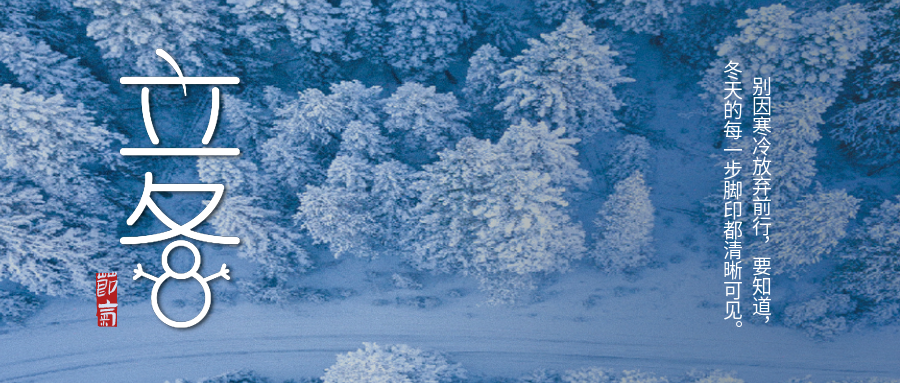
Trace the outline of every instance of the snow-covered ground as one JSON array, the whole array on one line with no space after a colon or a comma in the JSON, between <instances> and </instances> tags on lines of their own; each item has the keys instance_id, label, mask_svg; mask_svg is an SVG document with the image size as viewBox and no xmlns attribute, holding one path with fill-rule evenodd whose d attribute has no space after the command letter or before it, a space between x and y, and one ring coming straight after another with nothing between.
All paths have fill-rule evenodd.
<instances>
[{"instance_id":1,"label":"snow-covered ground","mask_svg":"<svg viewBox=\"0 0 900 383\"><path fill-rule=\"evenodd\" d=\"M695 367L733 370L747 382L780 382L810 374L815 382L851 377L900 376L900 327L889 327L843 335L831 342L816 342L798 331L784 328L747 325L739 329L724 318L719 305L706 308L699 302L712 298L720 283L717 273L692 259L648 272L633 282L587 270L567 274L543 291L544 301L513 307L480 306L484 298L458 278L424 277L422 290L380 289L390 269L375 263L352 260L318 271L309 284L352 287L358 295L332 302L290 304L286 306L218 303L201 325L178 331L159 322L146 301L121 307L119 328L97 328L92 302L54 301L23 328L6 328L0 338L5 354L0 364L0 382L79 382L83 381L158 382L182 377L193 379L247 367L278 380L321 375L334 361L335 354L357 349L362 342L403 343L444 352L472 374L516 377L537 368L565 369L589 366L647 370L674 377ZM441 302L434 308L421 308L398 304L404 297L437 297ZM230 282L213 282L214 292Z\"/></svg>"}]
</instances>

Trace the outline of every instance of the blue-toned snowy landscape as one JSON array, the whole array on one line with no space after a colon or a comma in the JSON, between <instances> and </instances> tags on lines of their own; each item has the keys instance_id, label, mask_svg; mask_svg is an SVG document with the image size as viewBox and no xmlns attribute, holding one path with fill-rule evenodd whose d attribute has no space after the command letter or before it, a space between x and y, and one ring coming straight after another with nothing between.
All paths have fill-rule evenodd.
<instances>
[{"instance_id":1,"label":"blue-toned snowy landscape","mask_svg":"<svg viewBox=\"0 0 900 383\"><path fill-rule=\"evenodd\" d=\"M850 1L590 0L118 0L32 1L0 0L0 335L0 382L594 383L900 383L900 27L900 0ZM162 276L161 253L176 240L188 240L202 253L201 277L213 276L227 265L230 279L210 279L212 305L206 318L190 328L176 329L159 320L150 301L155 281L133 277L138 264L149 276ZM195 232L240 239L240 245L212 244L181 235L149 244L123 245L119 238L158 234L171 229L148 208L131 226L126 220L138 208L148 171L155 184L223 184L225 196ZM729 161L743 162L743 248L740 328L727 314L725 282L729 280L723 178ZM238 85L219 85L221 108L212 141L203 144L216 99L210 85L146 85L157 144L145 126L141 85L122 85L121 77L239 77ZM205 292L196 279L160 281L159 307L171 321L188 321L202 310ZM767 241L753 231L754 166L761 136L768 142L772 227ZM150 196L164 214L182 226L216 199L212 192L159 192ZM739 63L744 100L743 137L724 129L723 100L729 62ZM95 274L118 273L117 327L98 327ZM120 148L238 148L241 156L122 156ZM753 129L753 77L771 78L771 130ZM753 314L760 304L753 283L758 257L771 258L771 316ZM195 257L177 247L167 259L177 274L190 270Z\"/></svg>"}]
</instances>

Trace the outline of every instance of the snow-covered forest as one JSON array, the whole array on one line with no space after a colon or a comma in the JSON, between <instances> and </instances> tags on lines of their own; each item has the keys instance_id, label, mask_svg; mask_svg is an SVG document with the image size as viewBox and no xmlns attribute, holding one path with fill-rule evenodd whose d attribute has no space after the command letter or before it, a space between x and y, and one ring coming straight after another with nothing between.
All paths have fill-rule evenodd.
<instances>
[{"instance_id":1,"label":"snow-covered forest","mask_svg":"<svg viewBox=\"0 0 900 383\"><path fill-rule=\"evenodd\" d=\"M411 383L613 383L898 382L900 371L900 0L849 1L661 0L81 0L0 1L0 382L61 381ZM740 62L744 89L753 89L753 77L772 78L771 185L773 224L768 242L750 235L752 222L744 221L747 258L767 254L772 258L772 317L753 315L752 261L744 261L743 328L724 320L722 175L726 160L754 164L753 141L745 137L738 155L723 151L722 74L729 61ZM197 244L203 254L202 275L211 275L227 262L233 278L211 282L214 309L195 329L177 331L158 321L150 308L151 281L132 278L136 263L155 276L161 274L160 255L167 243L122 245L119 238L165 232L165 226L149 212L126 224L141 198L147 171L160 183L225 184L224 199L197 232L240 238L240 245ZM140 86L120 84L124 76L182 76L236 76L239 85L221 85L221 116L209 147L241 149L238 157L124 157L118 149L153 147L142 119ZM198 147L211 115L209 86L154 85L150 94L154 121L162 147ZM93 304L95 273L118 272L120 328L97 328ZM175 281L162 287L161 304L171 317L192 319L203 301L199 286ZM151 197L175 222L190 222L209 201L208 194L165 192ZM173 254L173 268L189 269L192 257ZM156 51L162 49L178 62L178 73ZM747 181L743 206L754 196Z\"/></svg>"}]
</instances>

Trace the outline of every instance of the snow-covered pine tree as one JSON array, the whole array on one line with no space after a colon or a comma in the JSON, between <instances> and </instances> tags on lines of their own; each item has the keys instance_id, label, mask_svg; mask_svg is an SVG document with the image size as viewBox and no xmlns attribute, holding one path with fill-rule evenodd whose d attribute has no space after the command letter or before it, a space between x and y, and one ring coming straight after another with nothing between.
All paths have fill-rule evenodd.
<instances>
[{"instance_id":1,"label":"snow-covered pine tree","mask_svg":"<svg viewBox=\"0 0 900 383\"><path fill-rule=\"evenodd\" d=\"M34 3L28 2L23 3L15 0L2 0L0 3L0 28L7 30L23 30L28 29L35 22L33 14L36 7Z\"/></svg>"},{"instance_id":2,"label":"snow-covered pine tree","mask_svg":"<svg viewBox=\"0 0 900 383\"><path fill-rule=\"evenodd\" d=\"M759 168L759 172L768 171L767 177L778 181L771 184L769 193L774 205L773 210L793 203L807 192L817 172L815 161L817 151L816 144L821 137L818 127L823 122L821 116L827 108L827 101L822 98L802 98L796 101L788 101L781 104L778 113L774 113L769 123L770 129L760 131L766 134L766 140L770 143L761 145L767 149L764 156L760 153L753 140L743 140L736 145L742 148L740 161L746 172L751 175ZM749 201L751 195L744 195ZM762 163L763 159L770 163ZM782 127L792 127L787 129Z\"/></svg>"},{"instance_id":3,"label":"snow-covered pine tree","mask_svg":"<svg viewBox=\"0 0 900 383\"><path fill-rule=\"evenodd\" d=\"M506 97L495 109L504 111L507 121L516 123L523 118L533 121L548 121L554 128L565 127L570 134L576 137L585 138L599 131L614 129L620 124L612 114L624 104L613 93L614 86L634 80L620 75L623 66L616 65L613 59L618 53L610 50L610 46L598 44L591 28L587 26L576 16L571 16L554 32L541 35L542 40L529 39L529 48L513 59L515 67L501 74L501 89L505 89Z\"/></svg>"},{"instance_id":4,"label":"snow-covered pine tree","mask_svg":"<svg viewBox=\"0 0 900 383\"><path fill-rule=\"evenodd\" d=\"M308 255L301 245L301 236L291 224L290 215L266 208L263 198L240 195L229 195L218 208L210 221L217 233L240 237L241 241L237 255L260 265L259 273L263 280L275 285L282 285L290 275L305 271L313 265Z\"/></svg>"},{"instance_id":5,"label":"snow-covered pine tree","mask_svg":"<svg viewBox=\"0 0 900 383\"><path fill-rule=\"evenodd\" d=\"M860 200L849 195L843 190L824 191L804 196L794 205L789 208L779 208L775 216L776 226L772 226L768 243L754 243L749 251L758 254L772 254L771 262L774 274L793 273L806 266L818 263L822 258L830 253L847 234L847 226L850 220L855 218ZM753 228L747 227L743 231L749 234Z\"/></svg>"},{"instance_id":6,"label":"snow-covered pine tree","mask_svg":"<svg viewBox=\"0 0 900 383\"><path fill-rule=\"evenodd\" d=\"M613 193L598 212L594 223L598 228L596 245L592 255L596 263L600 266L611 271L633 271L647 264L653 255L652 236L655 210L650 199L649 190L640 171L635 171L632 175L616 184Z\"/></svg>"},{"instance_id":7,"label":"snow-covered pine tree","mask_svg":"<svg viewBox=\"0 0 900 383\"><path fill-rule=\"evenodd\" d=\"M649 141L644 137L636 135L627 135L619 142L611 154L608 162L605 176L609 185L614 185L620 181L630 176L636 171L640 171L645 177L649 174L650 168L650 157L651 149Z\"/></svg>"},{"instance_id":8,"label":"snow-covered pine tree","mask_svg":"<svg viewBox=\"0 0 900 383\"><path fill-rule=\"evenodd\" d=\"M821 137L817 126L822 123L821 115L834 103L847 72L859 63L861 52L865 50L869 39L868 16L859 5L846 5L829 12L819 12L801 18L781 4L747 11L748 18L737 22L742 33L728 38L719 47L718 56L741 63L739 68L754 75L743 76L743 90L753 92L753 77L772 78L771 91L781 101L773 106L772 130L766 138L773 144L767 159L775 165L771 178L779 180L771 193L775 201L793 201L802 196L815 174L815 144ZM708 69L703 85L710 95L720 95L724 64ZM753 151L743 150L747 156L743 163L753 164ZM721 110L721 103L714 101L717 110ZM797 129L777 129L788 125ZM715 100L721 96L711 96Z\"/></svg>"},{"instance_id":9,"label":"snow-covered pine tree","mask_svg":"<svg viewBox=\"0 0 900 383\"><path fill-rule=\"evenodd\" d=\"M242 239L237 249L237 255L259 265L258 275L266 287L277 288L283 286L289 276L306 270L313 264L302 245L302 237L293 222L291 213L283 213L284 209L293 209L296 205L285 201L287 192L276 182L271 175L259 170L258 166L248 158L237 159L225 157L202 157L196 162L200 181L204 183L226 184L228 194L209 221L218 234L236 236Z\"/></svg>"},{"instance_id":10,"label":"snow-covered pine tree","mask_svg":"<svg viewBox=\"0 0 900 383\"><path fill-rule=\"evenodd\" d=\"M32 293L28 292L13 292L0 290L0 323L10 323L21 322L36 312L42 302Z\"/></svg>"},{"instance_id":11,"label":"snow-covered pine tree","mask_svg":"<svg viewBox=\"0 0 900 383\"><path fill-rule=\"evenodd\" d=\"M308 89L300 93L297 99L282 98L273 105L275 117L274 125L275 135L263 145L264 156L262 162L266 172L291 186L296 194L304 184L320 179L332 158L340 152L342 145L345 149L350 145L359 144L354 142L342 143L344 130L353 123L354 131L347 137L352 139L366 139L358 134L374 134L373 129L379 121L379 96L382 90L379 86L367 87L357 80L345 82L330 85L331 94L327 95L317 89ZM373 140L379 140L378 136L368 136ZM381 150L371 146L371 150Z\"/></svg>"},{"instance_id":12,"label":"snow-covered pine tree","mask_svg":"<svg viewBox=\"0 0 900 383\"><path fill-rule=\"evenodd\" d=\"M222 111L217 131L213 140L228 143L220 146L231 145L238 148L261 147L271 136L270 131L273 124L271 113L266 109L264 100L256 99L242 95L227 93L222 93ZM257 150L242 154L242 158L252 158L256 160L260 155Z\"/></svg>"},{"instance_id":13,"label":"snow-covered pine tree","mask_svg":"<svg viewBox=\"0 0 900 383\"><path fill-rule=\"evenodd\" d=\"M300 205L294 218L310 235L317 243L326 243L337 258L348 252L361 257L371 255L370 239L377 236L380 228L371 209L373 204L369 192L373 181L371 164L363 158L340 155L332 161L328 171L328 178L325 184L318 186L308 186L304 192L300 194Z\"/></svg>"},{"instance_id":14,"label":"snow-covered pine tree","mask_svg":"<svg viewBox=\"0 0 900 383\"><path fill-rule=\"evenodd\" d=\"M17 33L26 36L34 41L43 41L67 56L78 57L87 50L77 42L77 35L76 30L84 28L83 19L68 1L36 1L0 0L0 30Z\"/></svg>"},{"instance_id":15,"label":"snow-covered pine tree","mask_svg":"<svg viewBox=\"0 0 900 383\"><path fill-rule=\"evenodd\" d=\"M859 68L851 74L853 87L848 97L842 97L841 108L831 121L835 126L829 133L844 146L846 153L859 163L870 166L883 167L897 163L900 159L900 116L898 112L900 108L900 0L869 2L872 30L873 31L869 49L863 55L863 61Z\"/></svg>"},{"instance_id":16,"label":"snow-covered pine tree","mask_svg":"<svg viewBox=\"0 0 900 383\"><path fill-rule=\"evenodd\" d=\"M87 28L88 35L96 40L97 44L104 52L104 58L113 60L114 66L119 72L132 73L143 76L173 76L171 67L154 53L156 49L162 49L174 57L186 76L209 75L221 75L220 70L232 71L234 67L222 51L231 43L226 37L222 19L225 9L214 2L199 0L138 0L134 1L100 0L76 0L74 6L89 9L94 17Z\"/></svg>"},{"instance_id":17,"label":"snow-covered pine tree","mask_svg":"<svg viewBox=\"0 0 900 383\"><path fill-rule=\"evenodd\" d=\"M595 367L586 367L575 370L568 370L563 373L560 378L561 383L601 383L614 382L616 375L613 371L607 369Z\"/></svg>"},{"instance_id":18,"label":"snow-covered pine tree","mask_svg":"<svg viewBox=\"0 0 900 383\"><path fill-rule=\"evenodd\" d=\"M826 294L806 301L788 304L784 309L783 322L786 326L795 327L805 330L809 336L824 340L832 339L835 335L849 331L848 318L857 308L857 303L848 294Z\"/></svg>"},{"instance_id":19,"label":"snow-covered pine tree","mask_svg":"<svg viewBox=\"0 0 900 383\"><path fill-rule=\"evenodd\" d=\"M441 354L414 348L404 344L381 346L374 343L364 343L364 348L345 354L338 354L336 363L327 369L322 379L323 383L382 383L393 382L416 383L449 383L458 381L465 378L465 370L458 365L449 363Z\"/></svg>"},{"instance_id":20,"label":"snow-covered pine tree","mask_svg":"<svg viewBox=\"0 0 900 383\"><path fill-rule=\"evenodd\" d=\"M564 20L569 14L578 14L593 22L604 20L609 21L626 31L658 35L667 30L676 29L682 25L681 15L687 7L716 4L720 0L602 0L598 1L588 0L535 0L536 12L546 23L551 24Z\"/></svg>"},{"instance_id":21,"label":"snow-covered pine tree","mask_svg":"<svg viewBox=\"0 0 900 383\"><path fill-rule=\"evenodd\" d=\"M517 50L518 44L525 41L531 33L531 9L501 2L495 2L487 4L483 4L473 0L466 0L459 3L469 5L469 11L463 13L476 16L468 16L469 23L475 32L474 37L467 42L466 47L468 51L484 44L490 44L507 53ZM460 5L462 11L464 5Z\"/></svg>"},{"instance_id":22,"label":"snow-covered pine tree","mask_svg":"<svg viewBox=\"0 0 900 383\"><path fill-rule=\"evenodd\" d=\"M639 33L645 33L659 35L668 30L679 29L682 25L682 15L687 7L716 4L720 0L608 0L596 7L596 12L590 12L591 20L608 20L624 30ZM689 33L687 30L681 33Z\"/></svg>"},{"instance_id":23,"label":"snow-covered pine tree","mask_svg":"<svg viewBox=\"0 0 900 383\"><path fill-rule=\"evenodd\" d=\"M290 38L290 34L283 22L284 15L289 11L289 6L278 0L272 1L226 0L228 7L228 12L236 16L238 23L235 30L238 35L247 39L255 48L264 50L272 48L272 43L283 38ZM322 9L317 6L312 9Z\"/></svg>"},{"instance_id":24,"label":"snow-covered pine tree","mask_svg":"<svg viewBox=\"0 0 900 383\"><path fill-rule=\"evenodd\" d=\"M386 37L383 29L384 17L373 4L371 0L341 0L339 12L345 23L345 31L344 50L341 56L346 60L353 60L363 58L371 62L380 62L384 60L381 50Z\"/></svg>"},{"instance_id":25,"label":"snow-covered pine tree","mask_svg":"<svg viewBox=\"0 0 900 383\"><path fill-rule=\"evenodd\" d=\"M772 146L765 159L769 160L773 164L769 170L771 174L772 179L776 180L770 192L774 201L796 201L812 183L813 178L817 172L815 161L817 150L815 145L821 137L817 126L823 122L820 116L824 113L827 107L826 101L821 98L799 100L795 102L785 102L778 114L772 118L773 129L767 137ZM753 150L748 148L747 165L756 166L755 162L758 158L754 155L749 158ZM791 127L786 129L777 127Z\"/></svg>"},{"instance_id":26,"label":"snow-covered pine tree","mask_svg":"<svg viewBox=\"0 0 900 383\"><path fill-rule=\"evenodd\" d=\"M408 234L407 245L413 250L407 255L415 267L425 270L436 270L444 272L464 271L470 263L473 232L480 223L478 218L472 212L476 207L477 202L476 198L488 192L489 184L502 170L502 161L489 141L466 137L457 143L455 149L439 152L440 161L425 166L425 171L410 187L416 194L418 202L411 212L411 229Z\"/></svg>"},{"instance_id":27,"label":"snow-covered pine tree","mask_svg":"<svg viewBox=\"0 0 900 383\"><path fill-rule=\"evenodd\" d=\"M327 243L336 257L349 253L363 258L388 249L396 249L400 234L412 203L412 197L409 187L413 171L408 166L393 160L376 164L356 153L339 154L329 168L327 181L322 186L309 186L300 196L300 205L295 218L316 242Z\"/></svg>"},{"instance_id":28,"label":"snow-covered pine tree","mask_svg":"<svg viewBox=\"0 0 900 383\"><path fill-rule=\"evenodd\" d=\"M259 46L266 46L286 34L299 48L318 54L342 53L344 48L345 21L339 17L340 9L326 0L300 0L296 1L274 0L226 0L231 7L229 11L237 16L242 23L238 31Z\"/></svg>"},{"instance_id":29,"label":"snow-covered pine tree","mask_svg":"<svg viewBox=\"0 0 900 383\"><path fill-rule=\"evenodd\" d=\"M134 256L120 250L115 233L115 225L110 226L108 221L89 217L71 217L77 214L70 209L70 204L54 199L47 200L37 188L23 185L28 183L13 174L5 172L1 175L5 181L0 187L0 265L0 275L22 285L34 293L55 296L89 296L93 294L95 272L121 269Z\"/></svg>"},{"instance_id":30,"label":"snow-covered pine tree","mask_svg":"<svg viewBox=\"0 0 900 383\"><path fill-rule=\"evenodd\" d=\"M339 109L318 90L307 90L301 94L298 100L286 103L275 110L276 119L274 127L275 135L264 143L260 149L264 153L262 163L266 173L279 180L285 185L290 186L290 190L296 192L311 180L317 179L324 173L311 145L313 143L327 143L333 140L332 130L342 129L341 122L335 118Z\"/></svg>"},{"instance_id":31,"label":"snow-covered pine tree","mask_svg":"<svg viewBox=\"0 0 900 383\"><path fill-rule=\"evenodd\" d=\"M16 222L4 239L4 264L0 268L11 275L10 279L21 283L34 292L52 295L88 295L93 287L94 271L116 270L136 256L132 253L123 251L117 244L115 221L122 216L113 203L117 198L102 175L121 164L110 148L113 142L128 142L123 136L108 131L104 126L96 124L91 115L80 102L74 106L61 94L46 98L40 94L5 85L0 88L0 99L6 100L0 107L0 162L9 173L2 178L24 187L9 186L6 199L10 213L4 215Z\"/></svg>"},{"instance_id":32,"label":"snow-covered pine tree","mask_svg":"<svg viewBox=\"0 0 900 383\"><path fill-rule=\"evenodd\" d=\"M886 321L893 317L900 311L900 284L900 205L899 196L893 201L888 200L872 211L872 215L864 220L865 226L854 238L852 250L841 255L850 261L842 268L839 278L842 290L870 304L874 311L885 311L887 315L879 315Z\"/></svg>"},{"instance_id":33,"label":"snow-covered pine tree","mask_svg":"<svg viewBox=\"0 0 900 383\"><path fill-rule=\"evenodd\" d=\"M398 137L397 144L404 149L402 153L416 154L426 158L418 160L425 162L433 158L437 151L450 147L461 138L471 134L465 123L469 114L460 109L456 97L451 93L437 93L434 86L426 87L418 83L410 82L399 87L392 96L383 101L383 110L387 117L384 123L384 127L389 133ZM416 158L412 158L412 162L416 162Z\"/></svg>"},{"instance_id":34,"label":"snow-covered pine tree","mask_svg":"<svg viewBox=\"0 0 900 383\"><path fill-rule=\"evenodd\" d=\"M829 121L834 122L834 128L830 130L831 136L837 140L843 145L845 152L859 163L864 165L880 167L896 164L900 159L900 114L900 92L897 96L880 99L876 99L857 104L852 103L846 106Z\"/></svg>"},{"instance_id":35,"label":"snow-covered pine tree","mask_svg":"<svg viewBox=\"0 0 900 383\"><path fill-rule=\"evenodd\" d=\"M544 22L551 25L564 20L571 15L575 14L582 16L589 13L592 7L589 0L534 0L535 10Z\"/></svg>"},{"instance_id":36,"label":"snow-covered pine tree","mask_svg":"<svg viewBox=\"0 0 900 383\"><path fill-rule=\"evenodd\" d=\"M744 380L737 378L734 372L726 372L719 370L713 370L711 371L693 371L689 373L691 377L690 383L744 383Z\"/></svg>"},{"instance_id":37,"label":"snow-covered pine tree","mask_svg":"<svg viewBox=\"0 0 900 383\"><path fill-rule=\"evenodd\" d=\"M396 0L391 3L385 20L389 29L389 35L385 49L387 62L400 72L401 77L417 80L421 80L435 73L440 73L446 69L460 45L472 35L472 29L462 21L462 17L456 5L446 0Z\"/></svg>"},{"instance_id":38,"label":"snow-covered pine tree","mask_svg":"<svg viewBox=\"0 0 900 383\"><path fill-rule=\"evenodd\" d=\"M357 156L376 163L388 157L392 150L388 139L380 133L380 129L375 125L357 120L354 120L347 124L341 135L341 141L338 155Z\"/></svg>"},{"instance_id":39,"label":"snow-covered pine tree","mask_svg":"<svg viewBox=\"0 0 900 383\"><path fill-rule=\"evenodd\" d=\"M568 370L562 373L553 370L543 369L536 370L527 375L522 377L517 380L518 383L669 383L669 379L664 376L659 376L652 373L642 372L638 370L628 370L617 372L607 369L595 367L588 367L575 370ZM737 380L736 381L728 380L721 383L743 383L743 381ZM696 383L694 380L684 380L685 383L689 382ZM718 381L701 381L705 383L720 382Z\"/></svg>"},{"instance_id":40,"label":"snow-covered pine tree","mask_svg":"<svg viewBox=\"0 0 900 383\"><path fill-rule=\"evenodd\" d=\"M350 81L344 81L330 85L329 89L332 94L329 96L341 103L347 120L357 120L364 123L377 124L380 117L379 105L378 101L383 90L380 86L367 87L357 79Z\"/></svg>"},{"instance_id":41,"label":"snow-covered pine tree","mask_svg":"<svg viewBox=\"0 0 900 383\"><path fill-rule=\"evenodd\" d=\"M60 53L53 51L48 45L41 41L36 43L27 37L17 33L0 31L0 61L15 77L16 82L25 86L31 91L47 97L61 94L68 99L80 101L94 108L101 107L110 100L110 96L108 87L93 77L88 69L78 65L78 59L71 59Z\"/></svg>"},{"instance_id":42,"label":"snow-covered pine tree","mask_svg":"<svg viewBox=\"0 0 900 383\"><path fill-rule=\"evenodd\" d=\"M396 160L390 160L376 165L372 168L373 182L370 195L375 204L372 209L376 221L380 227L379 234L375 240L381 248L397 249L402 241L415 199L414 192L410 188L415 176L414 169Z\"/></svg>"},{"instance_id":43,"label":"snow-covered pine tree","mask_svg":"<svg viewBox=\"0 0 900 383\"><path fill-rule=\"evenodd\" d=\"M296 140L308 140L321 145L325 145L333 141L339 141L340 134L349 119L344 112L344 106L337 100L328 96L318 89L312 88L300 92L298 98L286 103L274 111L276 116L275 127L279 134L281 140L292 137Z\"/></svg>"},{"instance_id":44,"label":"snow-covered pine tree","mask_svg":"<svg viewBox=\"0 0 900 383\"><path fill-rule=\"evenodd\" d=\"M471 104L480 107L493 109L495 105L499 104L502 99L502 93L499 88L500 84L500 74L508 69L508 59L500 54L499 49L489 44L485 44L475 51L475 53L469 59L469 67L467 72L466 81L463 91L466 101Z\"/></svg>"},{"instance_id":45,"label":"snow-covered pine tree","mask_svg":"<svg viewBox=\"0 0 900 383\"><path fill-rule=\"evenodd\" d=\"M381 92L381 88L376 86L368 88L358 81L349 82L343 82L330 85L331 94L327 95L319 89L311 88L298 93L298 98L291 100L286 100L275 108L274 113L276 117L275 128L282 140L288 139L310 141L318 145L326 145L339 141L343 130L350 121L357 120L364 123L374 124L379 120L376 111L377 97Z\"/></svg>"},{"instance_id":46,"label":"snow-covered pine tree","mask_svg":"<svg viewBox=\"0 0 900 383\"><path fill-rule=\"evenodd\" d=\"M563 188L553 188L551 175L534 170L526 171L511 170L499 175L483 201L479 201L472 212L481 222L475 228L471 264L482 274L507 273L522 275L534 273L564 271L568 269L570 261L580 258L584 250L584 233L579 224L573 222L564 209L569 203L562 198Z\"/></svg>"},{"instance_id":47,"label":"snow-covered pine tree","mask_svg":"<svg viewBox=\"0 0 900 383\"><path fill-rule=\"evenodd\" d=\"M113 141L128 142L124 137L96 124L88 111L81 105L71 106L61 94L48 98L36 93L5 85L0 88L0 99L7 100L0 105L0 160L5 168L21 172L44 191L54 196L65 199L74 206L81 206L85 211L102 212L110 211L102 180L94 176L88 169L88 165L97 163L115 166L118 160L110 148Z\"/></svg>"},{"instance_id":48,"label":"snow-covered pine tree","mask_svg":"<svg viewBox=\"0 0 900 383\"><path fill-rule=\"evenodd\" d=\"M728 59L740 63L740 68L751 74L742 76L744 90L753 92L753 77L771 78L772 93L778 95L779 99L796 102L804 98L823 98L829 106L836 98L848 70L855 68L859 63L861 53L866 50L870 34L868 16L858 4L843 5L830 12L819 12L801 18L782 4L748 10L746 19L738 20L739 34L728 38L718 46L718 54L726 62L717 62L708 70L704 86L711 95L721 94L722 71Z\"/></svg>"},{"instance_id":49,"label":"snow-covered pine tree","mask_svg":"<svg viewBox=\"0 0 900 383\"><path fill-rule=\"evenodd\" d=\"M246 159L237 159L225 157L202 157L197 160L197 169L200 181L204 183L223 183L227 184L228 194L236 194L251 195L260 192L267 180L264 175L260 173L256 164Z\"/></svg>"},{"instance_id":50,"label":"snow-covered pine tree","mask_svg":"<svg viewBox=\"0 0 900 383\"><path fill-rule=\"evenodd\" d=\"M520 383L559 383L561 377L559 372L555 370L547 369L537 369L524 376L521 377L515 382Z\"/></svg>"},{"instance_id":51,"label":"snow-covered pine tree","mask_svg":"<svg viewBox=\"0 0 900 383\"><path fill-rule=\"evenodd\" d=\"M526 120L522 120L519 124L509 127L498 142L499 149L510 154L513 160L514 168L529 171L536 171L549 175L552 187L561 187L567 190L584 188L591 181L586 170L580 168L577 158L578 153L574 146L580 140L576 138L565 137L565 128L558 128L552 131L547 124L543 122L532 124Z\"/></svg>"},{"instance_id":52,"label":"snow-covered pine tree","mask_svg":"<svg viewBox=\"0 0 900 383\"><path fill-rule=\"evenodd\" d=\"M230 371L219 375L201 378L196 381L177 378L173 383L269 383L270 379L252 370L239 370L237 371ZM311 383L316 381L301 380L302 383Z\"/></svg>"},{"instance_id":53,"label":"snow-covered pine tree","mask_svg":"<svg viewBox=\"0 0 900 383\"><path fill-rule=\"evenodd\" d=\"M638 370L624 370L619 376L618 382L623 383L669 383L669 379L666 377L657 375L651 372L645 372Z\"/></svg>"},{"instance_id":54,"label":"snow-covered pine tree","mask_svg":"<svg viewBox=\"0 0 900 383\"><path fill-rule=\"evenodd\" d=\"M900 0L879 0L865 3L870 18L871 36L867 50L863 54L863 58L860 70L857 70L852 81L855 86L855 95L864 101L866 100L881 99L897 95L898 91L896 84L900 82L900 28Z\"/></svg>"},{"instance_id":55,"label":"snow-covered pine tree","mask_svg":"<svg viewBox=\"0 0 900 383\"><path fill-rule=\"evenodd\" d=\"M417 192L418 203L412 210L413 226L409 234L410 261L420 269L473 273L477 275L510 274L518 275L565 270L571 260L577 259L582 255L584 233L578 225L573 223L563 209L568 204L562 197L563 189L552 186L550 175L537 170L517 167L511 153L505 152L489 142L467 137L457 143L456 149L440 152L440 161L426 166L419 180L412 184L412 189Z\"/></svg>"},{"instance_id":56,"label":"snow-covered pine tree","mask_svg":"<svg viewBox=\"0 0 900 383\"><path fill-rule=\"evenodd\" d=\"M487 138L495 140L501 135L504 125L502 113L493 109L503 100L504 94L500 89L500 74L509 68L508 59L500 54L500 50L489 44L485 44L476 50L472 57L470 57L465 84L462 91L463 96L462 100L467 109L472 112L472 132L479 138Z\"/></svg>"}]
</instances>

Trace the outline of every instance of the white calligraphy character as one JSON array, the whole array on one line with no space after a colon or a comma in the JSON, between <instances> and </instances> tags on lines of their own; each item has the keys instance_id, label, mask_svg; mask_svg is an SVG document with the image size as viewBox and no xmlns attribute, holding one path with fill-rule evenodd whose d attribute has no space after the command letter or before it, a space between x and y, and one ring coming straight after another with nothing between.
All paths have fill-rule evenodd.
<instances>
[{"instance_id":1,"label":"white calligraphy character","mask_svg":"<svg viewBox=\"0 0 900 383\"><path fill-rule=\"evenodd\" d=\"M192 230L199 225L211 215L222 198L224 191L224 185L220 184L154 184L152 174L148 171L145 175L145 187L138 205L126 222L129 226L134 224L146 209L150 209L162 223L171 229L166 232L136 237L121 237L120 242L127 245L152 243L167 240L180 235L208 243L233 245L241 243L238 237L227 237L210 235L196 232ZM197 217L183 225L177 223L170 219L156 204L151 197L151 192L214 192L213 197Z\"/></svg>"}]
</instances>

